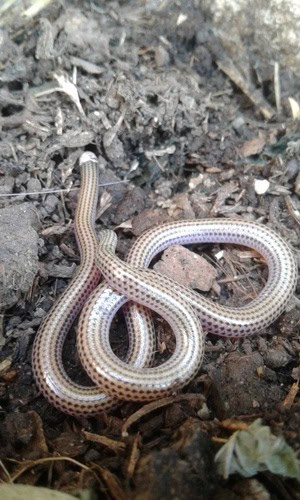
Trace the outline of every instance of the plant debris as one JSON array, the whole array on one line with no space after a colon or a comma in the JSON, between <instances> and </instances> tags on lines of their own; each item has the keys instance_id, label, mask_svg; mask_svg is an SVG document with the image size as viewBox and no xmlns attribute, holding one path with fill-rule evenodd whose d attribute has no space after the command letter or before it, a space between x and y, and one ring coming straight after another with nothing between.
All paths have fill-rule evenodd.
<instances>
[{"instance_id":1,"label":"plant debris","mask_svg":"<svg viewBox=\"0 0 300 500\"><path fill-rule=\"evenodd\" d=\"M291 447L287 445L282 436L278 437L272 434L270 428L262 424L262 419L257 419L245 430L236 431L229 439L227 443L219 450L215 458L218 466L219 473L226 479L232 474L237 473L245 477L250 477L255 475L260 471L269 471L275 474L300 479L300 463Z\"/></svg>"}]
</instances>

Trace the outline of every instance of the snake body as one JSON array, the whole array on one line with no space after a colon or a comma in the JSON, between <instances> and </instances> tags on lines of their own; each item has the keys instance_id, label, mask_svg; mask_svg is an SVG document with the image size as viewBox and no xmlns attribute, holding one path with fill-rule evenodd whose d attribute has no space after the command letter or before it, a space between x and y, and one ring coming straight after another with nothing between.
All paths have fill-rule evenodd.
<instances>
[{"instance_id":1,"label":"snake body","mask_svg":"<svg viewBox=\"0 0 300 500\"><path fill-rule=\"evenodd\" d=\"M172 393L185 385L195 376L201 365L204 352L205 334L209 333L231 337L240 337L256 333L271 324L285 309L295 290L297 278L297 268L293 254L288 244L277 234L266 226L241 220L209 219L171 222L149 230L136 240L125 262L121 261L115 254L116 236L112 230L101 231L99 245L96 239L94 225L97 196L97 159L92 153L86 152L81 157L81 186L75 218L75 230L81 257L80 266L74 278L52 308L38 331L33 348L33 373L38 386L46 398L58 408L69 414L90 416L116 405L118 400L150 400ZM254 300L242 307L234 309L219 305L166 277L147 268L154 256L170 245L198 243L232 243L254 248L265 258L268 266L268 280L266 285ZM78 351L83 367L96 385L88 387L74 383L66 373L62 361L62 348L67 333L81 309L77 338ZM151 367L155 345L154 329L149 309L156 311L170 324L176 339L175 351L167 361L159 366ZM126 319L129 335L129 350L125 361L120 360L112 351L109 339L110 325L118 309L126 304ZM101 273L105 281L99 284Z\"/></svg>"}]
</instances>

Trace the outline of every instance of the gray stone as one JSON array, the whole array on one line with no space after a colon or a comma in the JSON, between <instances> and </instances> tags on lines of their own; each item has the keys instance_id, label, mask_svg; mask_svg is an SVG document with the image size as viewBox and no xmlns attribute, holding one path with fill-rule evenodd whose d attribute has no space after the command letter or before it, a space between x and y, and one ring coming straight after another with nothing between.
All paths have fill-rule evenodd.
<instances>
[{"instance_id":1,"label":"gray stone","mask_svg":"<svg viewBox=\"0 0 300 500\"><path fill-rule=\"evenodd\" d=\"M13 189L15 181L14 177L8 175L4 175L6 176L0 177L0 193L1 195L6 194L11 194L13 191Z\"/></svg>"},{"instance_id":2,"label":"gray stone","mask_svg":"<svg viewBox=\"0 0 300 500\"><path fill-rule=\"evenodd\" d=\"M59 202L58 198L53 194L51 194L46 197L44 205L46 210L49 213L47 214L52 214L55 210Z\"/></svg>"},{"instance_id":3,"label":"gray stone","mask_svg":"<svg viewBox=\"0 0 300 500\"><path fill-rule=\"evenodd\" d=\"M27 193L29 193L28 196L31 199L36 200L40 197L39 196L38 194L29 194L31 193L40 192L41 190L41 182L36 178L30 178L27 184Z\"/></svg>"},{"instance_id":4,"label":"gray stone","mask_svg":"<svg viewBox=\"0 0 300 500\"><path fill-rule=\"evenodd\" d=\"M21 204L23 205L10 206L0 210L0 311L3 311L17 303L21 296L27 293L30 289L33 283L34 278L38 270L38 235L35 229L38 227L38 217L32 204L28 203Z\"/></svg>"}]
</instances>

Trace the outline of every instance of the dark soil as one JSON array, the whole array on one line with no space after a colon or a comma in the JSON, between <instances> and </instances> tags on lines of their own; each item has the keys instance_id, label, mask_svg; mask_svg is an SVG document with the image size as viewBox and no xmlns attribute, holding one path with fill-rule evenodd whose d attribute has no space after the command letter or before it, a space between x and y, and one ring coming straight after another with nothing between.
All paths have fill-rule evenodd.
<instances>
[{"instance_id":1,"label":"dark soil","mask_svg":"<svg viewBox=\"0 0 300 500\"><path fill-rule=\"evenodd\" d=\"M43 317L68 283L80 259L72 226L80 178L78 159L84 150L93 150L101 160L101 186L97 231L104 227L118 230L118 255L124 258L134 239L145 229L164 221L208 217L236 217L265 224L277 231L293 246L299 262L299 185L300 181L299 128L285 116L276 116L267 123L238 88L234 86L215 64L217 47L213 31L194 1L190 0L150 8L139 2L66 2L63 8L54 1L41 18L24 25L17 19L2 35L6 37L1 49L0 100L1 112L0 169L1 207L31 201L40 220L39 241L39 270L27 294L23 293L16 304L3 312L1 327L1 397L0 458L16 482L46 486L72 493L79 490L94 490L97 498L171 499L244 498L243 480L237 476L225 482L217 474L213 459L219 447L218 438L227 438L232 433L220 424L227 419L250 424L258 416L298 452L300 444L300 403L298 395L291 396L292 385L299 380L300 324L299 302L295 300L277 322L257 336L240 340L208 338L205 361L197 378L167 405L160 405L137 418L122 438L122 426L143 404L127 403L108 413L87 421L66 416L54 408L38 393L31 373L31 352L34 336ZM196 249L217 267L217 284L207 295L223 304L239 307L254 298L265 283L267 272L263 262L255 253L242 248L212 245ZM274 498L293 498L295 486L291 481L261 473L259 480ZM157 362L172 351L174 340L167 325L158 318L159 350ZM112 339L114 349L122 356L126 352L125 325L121 314L113 326ZM80 379L73 331L67 341L66 368L72 377ZM255 181L266 179L270 184L266 194L256 194ZM214 256L223 248L224 258L216 262ZM45 457L65 457L61 460L41 462ZM54 191L47 195L34 194L44 189ZM184 22L177 24L179 14L188 16ZM266 95L270 106L274 106L271 95Z\"/></svg>"}]
</instances>

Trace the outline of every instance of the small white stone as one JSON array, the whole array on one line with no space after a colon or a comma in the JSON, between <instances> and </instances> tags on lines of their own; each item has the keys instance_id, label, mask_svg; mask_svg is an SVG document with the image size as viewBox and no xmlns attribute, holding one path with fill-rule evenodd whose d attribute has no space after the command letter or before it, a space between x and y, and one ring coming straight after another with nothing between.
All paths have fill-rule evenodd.
<instances>
[{"instance_id":1,"label":"small white stone","mask_svg":"<svg viewBox=\"0 0 300 500\"><path fill-rule=\"evenodd\" d=\"M265 194L268 190L270 186L270 182L266 179L260 180L261 179L256 179L254 182L254 188L255 192L259 195L261 195Z\"/></svg>"},{"instance_id":2,"label":"small white stone","mask_svg":"<svg viewBox=\"0 0 300 500\"><path fill-rule=\"evenodd\" d=\"M199 184L203 183L204 176L201 172L198 176L194 177L192 177L189 181L189 189L194 190Z\"/></svg>"},{"instance_id":3,"label":"small white stone","mask_svg":"<svg viewBox=\"0 0 300 500\"><path fill-rule=\"evenodd\" d=\"M177 24L176 22L177 26L178 26L184 22L188 19L188 16L184 14L180 13L177 19Z\"/></svg>"},{"instance_id":4,"label":"small white stone","mask_svg":"<svg viewBox=\"0 0 300 500\"><path fill-rule=\"evenodd\" d=\"M221 260L224 256L224 251L222 250L218 252L215 254L216 261L217 260Z\"/></svg>"},{"instance_id":5,"label":"small white stone","mask_svg":"<svg viewBox=\"0 0 300 500\"><path fill-rule=\"evenodd\" d=\"M203 403L202 407L197 413L198 417L202 420L208 420L210 416L210 413L208 408L206 404L207 403Z\"/></svg>"}]
</instances>

